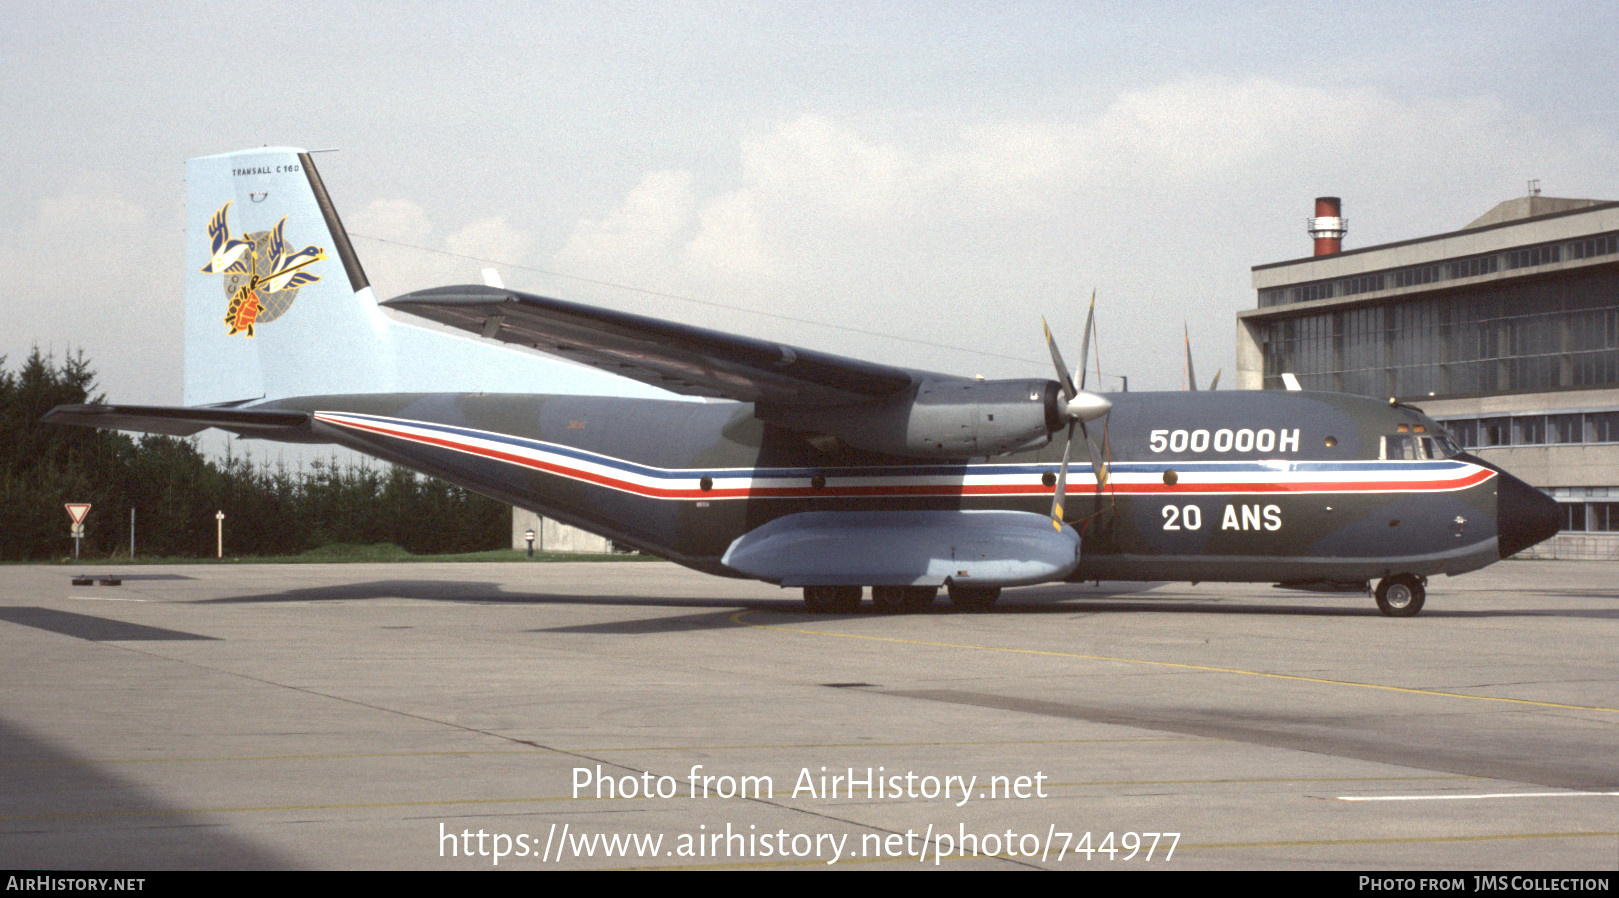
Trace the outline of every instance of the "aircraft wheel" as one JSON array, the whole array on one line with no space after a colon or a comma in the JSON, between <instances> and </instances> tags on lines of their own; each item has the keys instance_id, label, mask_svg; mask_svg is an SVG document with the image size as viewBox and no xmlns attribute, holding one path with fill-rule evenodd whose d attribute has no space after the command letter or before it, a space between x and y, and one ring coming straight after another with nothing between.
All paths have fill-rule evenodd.
<instances>
[{"instance_id":1,"label":"aircraft wheel","mask_svg":"<svg viewBox=\"0 0 1619 898\"><path fill-rule=\"evenodd\" d=\"M804 591L804 598L807 609L810 613L824 614L853 612L858 608L862 593L862 586L805 586Z\"/></svg>"},{"instance_id":2,"label":"aircraft wheel","mask_svg":"<svg viewBox=\"0 0 1619 898\"><path fill-rule=\"evenodd\" d=\"M1393 617L1413 617L1422 609L1425 599L1425 589L1421 579L1409 574L1398 574L1384 579L1379 582L1375 593L1377 605L1383 614Z\"/></svg>"},{"instance_id":3,"label":"aircraft wheel","mask_svg":"<svg viewBox=\"0 0 1619 898\"><path fill-rule=\"evenodd\" d=\"M999 587L968 587L951 584L948 589L949 598L954 605L967 611L984 611L991 607L998 599L1000 592Z\"/></svg>"},{"instance_id":4,"label":"aircraft wheel","mask_svg":"<svg viewBox=\"0 0 1619 898\"><path fill-rule=\"evenodd\" d=\"M897 614L906 610L906 606L904 594L906 588L899 586L873 586L872 591L872 598L876 607L880 612L888 614Z\"/></svg>"}]
</instances>

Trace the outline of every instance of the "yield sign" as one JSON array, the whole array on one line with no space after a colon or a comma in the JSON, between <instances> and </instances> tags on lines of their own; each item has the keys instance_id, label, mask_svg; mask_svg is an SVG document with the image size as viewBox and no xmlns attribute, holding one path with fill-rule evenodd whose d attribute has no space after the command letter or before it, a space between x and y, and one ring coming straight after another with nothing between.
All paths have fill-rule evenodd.
<instances>
[{"instance_id":1,"label":"yield sign","mask_svg":"<svg viewBox=\"0 0 1619 898\"><path fill-rule=\"evenodd\" d=\"M74 524L82 524L88 512L92 507L90 503L63 503Z\"/></svg>"}]
</instances>

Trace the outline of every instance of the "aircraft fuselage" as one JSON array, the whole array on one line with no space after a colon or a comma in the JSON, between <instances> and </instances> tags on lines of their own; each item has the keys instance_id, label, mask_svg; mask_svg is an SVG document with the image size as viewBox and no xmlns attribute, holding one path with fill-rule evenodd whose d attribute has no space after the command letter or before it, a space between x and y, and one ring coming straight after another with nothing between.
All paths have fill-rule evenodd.
<instances>
[{"instance_id":1,"label":"aircraft fuselage","mask_svg":"<svg viewBox=\"0 0 1619 898\"><path fill-rule=\"evenodd\" d=\"M1362 581L1399 572L1422 577L1471 571L1500 559L1497 518L1503 474L1465 455L1444 457L1436 425L1415 409L1335 393L1116 393L1106 427L1109 482L1099 489L1089 463L1070 464L1066 521L1082 534L1081 562L1067 579L1166 579L1260 581ZM1061 454L1057 443L1016 455L937 462L884 456L843 447L819 448L804 435L759 421L749 404L496 394L388 394L288 399L262 406L314 412L315 437L379 456L710 573L741 576L720 561L734 540L768 522L797 512L988 509L1048 513Z\"/></svg>"}]
</instances>

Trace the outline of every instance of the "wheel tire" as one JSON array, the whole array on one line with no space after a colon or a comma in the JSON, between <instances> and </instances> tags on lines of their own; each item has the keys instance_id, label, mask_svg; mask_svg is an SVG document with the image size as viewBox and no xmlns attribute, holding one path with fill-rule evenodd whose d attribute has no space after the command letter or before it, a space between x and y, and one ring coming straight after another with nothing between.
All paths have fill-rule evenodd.
<instances>
[{"instance_id":1,"label":"wheel tire","mask_svg":"<svg viewBox=\"0 0 1619 898\"><path fill-rule=\"evenodd\" d=\"M1425 603L1425 588L1421 579L1409 574L1398 574L1379 581L1375 595L1378 607L1384 615L1392 617L1411 617L1419 613Z\"/></svg>"},{"instance_id":2,"label":"wheel tire","mask_svg":"<svg viewBox=\"0 0 1619 898\"><path fill-rule=\"evenodd\" d=\"M808 612L817 614L850 613L857 610L862 596L862 586L805 586L804 591L804 599Z\"/></svg>"},{"instance_id":3,"label":"wheel tire","mask_svg":"<svg viewBox=\"0 0 1619 898\"><path fill-rule=\"evenodd\" d=\"M952 603L958 607L968 611L978 612L985 611L995 604L1000 594L1000 589L996 587L972 587L958 586L951 584L948 590L949 597Z\"/></svg>"},{"instance_id":4,"label":"wheel tire","mask_svg":"<svg viewBox=\"0 0 1619 898\"><path fill-rule=\"evenodd\" d=\"M871 592L873 602L878 611L887 614L898 614L907 610L907 604L905 594L908 588L899 586L873 586Z\"/></svg>"}]
</instances>

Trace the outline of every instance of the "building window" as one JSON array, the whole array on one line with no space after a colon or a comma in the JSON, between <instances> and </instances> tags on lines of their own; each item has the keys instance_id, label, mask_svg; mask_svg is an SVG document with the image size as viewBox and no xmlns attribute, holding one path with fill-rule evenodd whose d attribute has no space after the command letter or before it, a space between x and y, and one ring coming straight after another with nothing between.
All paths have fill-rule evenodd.
<instances>
[{"instance_id":1,"label":"building window","mask_svg":"<svg viewBox=\"0 0 1619 898\"><path fill-rule=\"evenodd\" d=\"M1517 446L1536 445L1545 444L1546 416L1517 416L1512 419L1512 444Z\"/></svg>"},{"instance_id":2,"label":"building window","mask_svg":"<svg viewBox=\"0 0 1619 898\"><path fill-rule=\"evenodd\" d=\"M1499 270L1499 256L1491 254L1464 259L1449 263L1450 278L1454 279L1479 276L1494 273Z\"/></svg>"},{"instance_id":3,"label":"building window","mask_svg":"<svg viewBox=\"0 0 1619 898\"><path fill-rule=\"evenodd\" d=\"M1379 397L1427 398L1619 385L1619 266L1599 266L1550 278L1503 283L1486 282L1448 293L1311 313L1263 322L1259 328L1267 382L1285 370L1326 389Z\"/></svg>"},{"instance_id":4,"label":"building window","mask_svg":"<svg viewBox=\"0 0 1619 898\"><path fill-rule=\"evenodd\" d=\"M1400 288L1431 283L1441 279L1441 265L1433 264L1402 269L1395 271L1393 276L1395 288Z\"/></svg>"},{"instance_id":5,"label":"building window","mask_svg":"<svg viewBox=\"0 0 1619 898\"><path fill-rule=\"evenodd\" d=\"M1444 426L1451 434L1457 443L1464 448L1470 449L1478 447L1478 423L1474 418L1465 420L1451 421L1444 422Z\"/></svg>"},{"instance_id":6,"label":"building window","mask_svg":"<svg viewBox=\"0 0 1619 898\"><path fill-rule=\"evenodd\" d=\"M1549 442L1563 444L1579 443L1583 441L1582 415L1578 414L1556 414L1547 416Z\"/></svg>"},{"instance_id":7,"label":"building window","mask_svg":"<svg viewBox=\"0 0 1619 898\"><path fill-rule=\"evenodd\" d=\"M1330 298L1334 295L1332 281L1323 281L1315 283L1299 285L1295 288L1296 302L1307 302Z\"/></svg>"},{"instance_id":8,"label":"building window","mask_svg":"<svg viewBox=\"0 0 1619 898\"><path fill-rule=\"evenodd\" d=\"M1619 234L1609 234L1572 242L1570 246L1570 254L1572 259L1580 259L1612 254L1619 252Z\"/></svg>"},{"instance_id":9,"label":"building window","mask_svg":"<svg viewBox=\"0 0 1619 898\"><path fill-rule=\"evenodd\" d=\"M1561 503L1560 507L1564 513L1564 522L1561 529L1565 531L1586 531L1586 506L1582 503Z\"/></svg>"},{"instance_id":10,"label":"building window","mask_svg":"<svg viewBox=\"0 0 1619 898\"><path fill-rule=\"evenodd\" d=\"M1380 274L1373 274L1343 279L1340 283L1340 295L1348 296L1377 291L1384 289L1384 276Z\"/></svg>"},{"instance_id":11,"label":"building window","mask_svg":"<svg viewBox=\"0 0 1619 898\"><path fill-rule=\"evenodd\" d=\"M1506 417L1483 418L1479 422L1479 439L1478 446L1482 448L1511 446L1510 419Z\"/></svg>"},{"instance_id":12,"label":"building window","mask_svg":"<svg viewBox=\"0 0 1619 898\"><path fill-rule=\"evenodd\" d=\"M1608 532L1619 531L1619 502L1596 502L1587 504L1587 529L1591 531Z\"/></svg>"},{"instance_id":13,"label":"building window","mask_svg":"<svg viewBox=\"0 0 1619 898\"><path fill-rule=\"evenodd\" d=\"M1531 267L1559 262L1561 258L1561 246L1556 244L1513 250L1507 253L1507 268L1512 269Z\"/></svg>"},{"instance_id":14,"label":"building window","mask_svg":"<svg viewBox=\"0 0 1619 898\"><path fill-rule=\"evenodd\" d=\"M1585 442L1591 443L1612 442L1619 442L1619 412L1603 412L1585 414Z\"/></svg>"}]
</instances>

